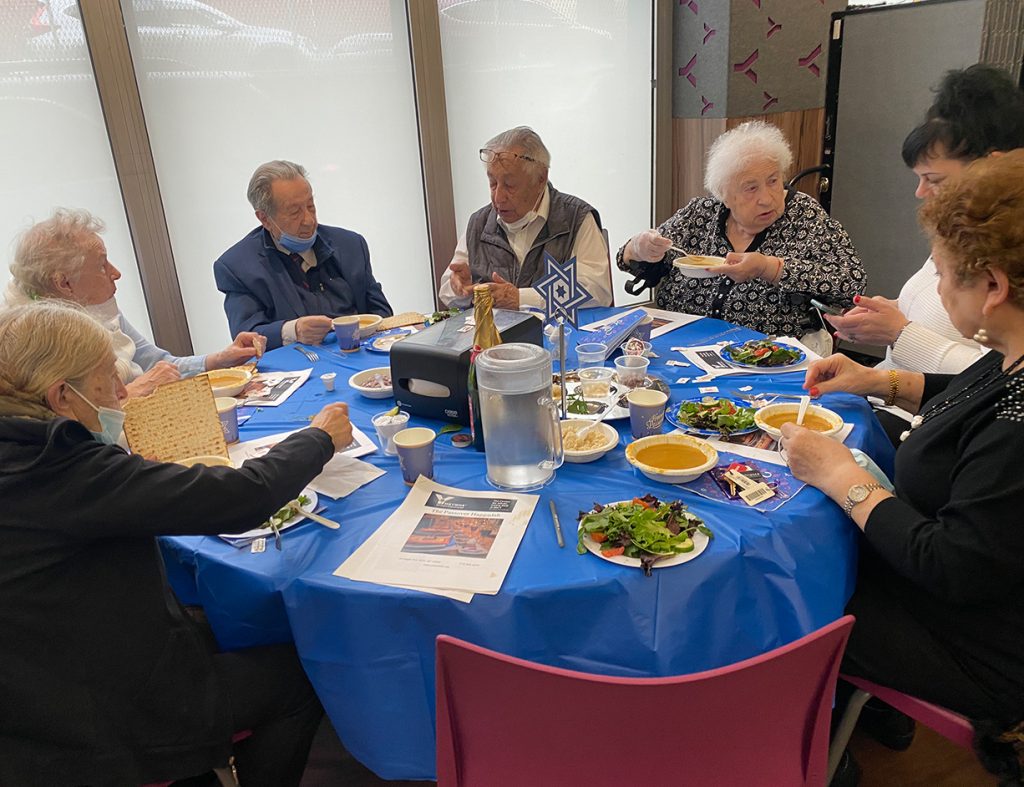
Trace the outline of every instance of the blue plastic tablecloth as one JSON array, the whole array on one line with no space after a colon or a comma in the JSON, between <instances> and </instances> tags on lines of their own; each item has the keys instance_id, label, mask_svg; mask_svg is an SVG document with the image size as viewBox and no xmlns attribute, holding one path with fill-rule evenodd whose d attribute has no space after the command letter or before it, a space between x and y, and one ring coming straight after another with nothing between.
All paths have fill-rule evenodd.
<instances>
[{"instance_id":1,"label":"blue plastic tablecloth","mask_svg":"<svg viewBox=\"0 0 1024 787\"><path fill-rule=\"evenodd\" d=\"M207 536L162 539L172 581L182 600L202 604L221 644L228 649L292 640L344 746L358 759L385 779L434 779L434 639L444 633L529 660L577 670L627 676L667 676L713 668L747 658L791 641L839 617L853 586L858 531L822 493L807 487L780 509L769 514L706 499L645 479L629 466L620 447L595 463L563 466L545 490L498 596L477 595L469 605L434 595L357 582L331 574L399 505L407 492L395 459L378 452L365 458L388 473L342 500L327 503L326 515L343 524L337 532L306 523L286 532L283 550L253 554ZM661 497L683 497L716 534L706 551L690 563L654 571L652 577L575 551L575 514L593 505L649 492ZM243 440L299 428L327 401L348 401L353 423L375 438L370 418L393 402L360 398L346 384L353 372L388 363L385 355L363 351L342 356L329 346L314 348L320 356L309 382L280 407L259 409L242 429ZM711 336L738 342L761 334L703 318L655 340L651 371L671 383L673 398L697 395L697 384L674 385L676 378L700 374L696 370L664 365L668 359L683 360L671 347L702 344ZM889 471L893 449L864 401L856 396L833 395L823 401L856 427L846 444L864 449ZM467 489L486 489L483 454L450 446L450 434L438 438L434 476L439 483ZM713 383L724 392L749 384L766 391L798 391L803 374L721 377ZM294 347L271 352L259 365L265 370L297 370L310 364ZM547 500L556 500L565 536L566 548L558 549ZM326 393L317 377L328 370L338 372L337 391ZM611 310L587 310L582 322L608 315ZM412 418L412 424L440 428L441 422ZM628 439L628 420L613 422Z\"/></svg>"}]
</instances>

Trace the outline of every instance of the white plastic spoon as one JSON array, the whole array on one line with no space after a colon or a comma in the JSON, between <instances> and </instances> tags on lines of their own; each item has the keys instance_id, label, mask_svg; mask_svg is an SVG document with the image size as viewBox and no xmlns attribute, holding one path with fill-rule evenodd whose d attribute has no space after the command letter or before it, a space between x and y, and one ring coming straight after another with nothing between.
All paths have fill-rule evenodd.
<instances>
[{"instance_id":1,"label":"white plastic spoon","mask_svg":"<svg viewBox=\"0 0 1024 787\"><path fill-rule=\"evenodd\" d=\"M810 401L810 396L804 395L800 397L799 407L796 422L798 426L802 426Z\"/></svg>"}]
</instances>

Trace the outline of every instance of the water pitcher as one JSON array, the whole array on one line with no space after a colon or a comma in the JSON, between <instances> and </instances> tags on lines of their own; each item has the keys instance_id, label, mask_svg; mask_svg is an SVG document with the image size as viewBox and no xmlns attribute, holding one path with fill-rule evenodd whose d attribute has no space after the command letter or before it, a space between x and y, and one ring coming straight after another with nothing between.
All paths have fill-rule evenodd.
<instances>
[{"instance_id":1,"label":"water pitcher","mask_svg":"<svg viewBox=\"0 0 1024 787\"><path fill-rule=\"evenodd\" d=\"M550 354L544 348L524 343L511 343L496 346L482 352L476 359L476 372L480 398L482 423L486 448L487 480L499 489L522 491L540 488L554 478L555 471L564 461L558 412L551 398L552 383Z\"/></svg>"}]
</instances>

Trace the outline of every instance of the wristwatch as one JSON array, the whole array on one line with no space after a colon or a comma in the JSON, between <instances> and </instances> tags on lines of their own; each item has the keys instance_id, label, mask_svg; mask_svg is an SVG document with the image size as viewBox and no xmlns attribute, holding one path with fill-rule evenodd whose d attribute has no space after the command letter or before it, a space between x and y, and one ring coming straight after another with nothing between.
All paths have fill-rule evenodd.
<instances>
[{"instance_id":1,"label":"wristwatch","mask_svg":"<svg viewBox=\"0 0 1024 787\"><path fill-rule=\"evenodd\" d=\"M844 512L848 517L852 517L852 509L858 504L866 500L872 491L884 488L882 484L876 482L865 484L856 484L850 487L847 493L846 499L842 507Z\"/></svg>"}]
</instances>

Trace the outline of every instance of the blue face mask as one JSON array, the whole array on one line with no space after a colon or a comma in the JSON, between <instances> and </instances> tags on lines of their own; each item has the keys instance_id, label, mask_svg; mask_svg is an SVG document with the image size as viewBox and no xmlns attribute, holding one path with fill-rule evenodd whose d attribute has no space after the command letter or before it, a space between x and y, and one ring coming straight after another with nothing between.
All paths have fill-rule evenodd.
<instances>
[{"instance_id":1,"label":"blue face mask","mask_svg":"<svg viewBox=\"0 0 1024 787\"><path fill-rule=\"evenodd\" d=\"M125 420L125 415L123 411L105 407L98 407L75 388L68 383L68 387L78 395L82 400L96 411L101 427L101 432L89 430L93 437L100 443L113 445L117 443L122 433Z\"/></svg>"},{"instance_id":2,"label":"blue face mask","mask_svg":"<svg viewBox=\"0 0 1024 787\"><path fill-rule=\"evenodd\" d=\"M281 247L292 253L301 253L311 248L317 239L318 233L316 229L310 238L305 239L285 233L276 222L273 222L280 232L280 236L277 240Z\"/></svg>"}]
</instances>

